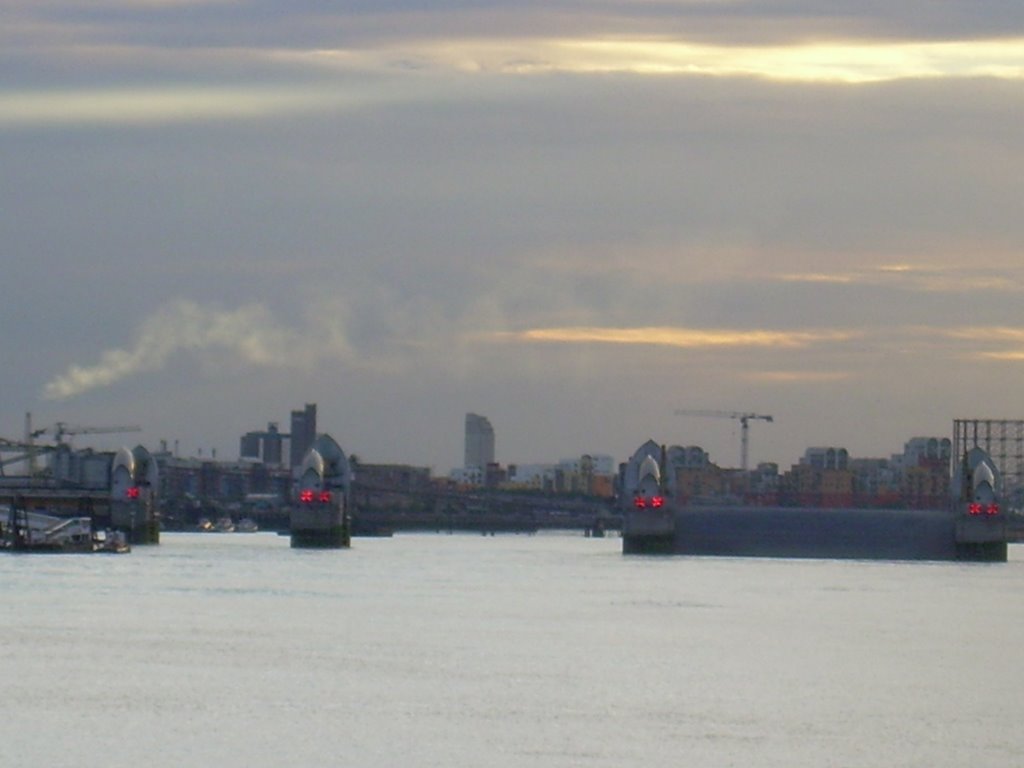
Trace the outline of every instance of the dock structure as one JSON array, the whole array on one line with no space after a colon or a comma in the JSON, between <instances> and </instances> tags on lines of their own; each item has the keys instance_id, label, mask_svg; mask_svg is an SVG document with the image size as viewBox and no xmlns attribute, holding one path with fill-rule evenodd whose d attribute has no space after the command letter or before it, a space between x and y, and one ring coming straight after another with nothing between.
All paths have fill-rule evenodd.
<instances>
[{"instance_id":1,"label":"dock structure","mask_svg":"<svg viewBox=\"0 0 1024 768\"><path fill-rule=\"evenodd\" d=\"M89 511L93 509L92 500L66 494L54 495L28 492L28 495L0 492L0 505L5 510L0 523L0 547L14 551L83 552L93 550L93 519Z\"/></svg>"},{"instance_id":2,"label":"dock structure","mask_svg":"<svg viewBox=\"0 0 1024 768\"><path fill-rule=\"evenodd\" d=\"M14 489L5 488L0 491L0 549L18 552L62 552L79 553L101 551L128 551L131 545L128 532L111 526L111 501L108 493L96 493L80 490L33 488Z\"/></svg>"},{"instance_id":3,"label":"dock structure","mask_svg":"<svg viewBox=\"0 0 1024 768\"><path fill-rule=\"evenodd\" d=\"M57 447L52 456L51 471L47 476L0 477L0 507L4 512L0 524L5 545L11 549L58 551L84 551L88 549L82 529L86 520L94 538L112 534L111 539L124 540L126 544L159 544L158 477L156 463L146 449L140 446L133 449L123 448L115 453L73 452L65 445Z\"/></svg>"},{"instance_id":4,"label":"dock structure","mask_svg":"<svg viewBox=\"0 0 1024 768\"><path fill-rule=\"evenodd\" d=\"M325 434L316 439L303 460L297 480L290 518L290 540L292 548L348 548L351 541L351 523L349 511L353 470L344 452L333 438Z\"/></svg>"}]
</instances>

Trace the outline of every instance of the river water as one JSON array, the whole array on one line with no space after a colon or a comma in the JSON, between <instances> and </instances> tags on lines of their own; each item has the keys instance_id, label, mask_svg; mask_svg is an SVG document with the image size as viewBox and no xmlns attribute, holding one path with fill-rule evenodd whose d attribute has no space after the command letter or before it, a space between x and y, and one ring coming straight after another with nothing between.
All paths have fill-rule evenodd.
<instances>
[{"instance_id":1,"label":"river water","mask_svg":"<svg viewBox=\"0 0 1024 768\"><path fill-rule=\"evenodd\" d=\"M350 551L291 550L286 537L261 534L164 534L159 547L136 547L130 555L0 555L0 765L13 766L291 766L479 767L484 766L783 766L793 768L832 766L1008 767L1024 765L1024 547L1012 546L1008 564L893 563L621 556L621 541L555 533L533 536L399 535L391 539L356 539Z\"/></svg>"}]
</instances>

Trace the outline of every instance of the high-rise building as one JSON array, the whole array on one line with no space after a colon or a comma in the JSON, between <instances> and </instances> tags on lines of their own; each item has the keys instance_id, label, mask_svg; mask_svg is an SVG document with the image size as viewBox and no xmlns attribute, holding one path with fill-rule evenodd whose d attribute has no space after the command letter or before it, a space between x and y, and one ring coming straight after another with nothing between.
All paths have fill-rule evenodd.
<instances>
[{"instance_id":1,"label":"high-rise building","mask_svg":"<svg viewBox=\"0 0 1024 768\"><path fill-rule=\"evenodd\" d=\"M316 421L316 404L306 404L304 410L291 411L290 452L290 466L294 468L300 466L307 453L315 441L317 436Z\"/></svg>"},{"instance_id":2,"label":"high-rise building","mask_svg":"<svg viewBox=\"0 0 1024 768\"><path fill-rule=\"evenodd\" d=\"M473 413L467 413L465 419L465 434L464 467L484 469L490 464L494 463L495 451L495 440L493 428L487 418Z\"/></svg>"},{"instance_id":3,"label":"high-rise building","mask_svg":"<svg viewBox=\"0 0 1024 768\"><path fill-rule=\"evenodd\" d=\"M263 450L262 454L263 462L267 464L279 465L282 461L282 448L283 438L275 421L268 424L267 431L263 436Z\"/></svg>"}]
</instances>

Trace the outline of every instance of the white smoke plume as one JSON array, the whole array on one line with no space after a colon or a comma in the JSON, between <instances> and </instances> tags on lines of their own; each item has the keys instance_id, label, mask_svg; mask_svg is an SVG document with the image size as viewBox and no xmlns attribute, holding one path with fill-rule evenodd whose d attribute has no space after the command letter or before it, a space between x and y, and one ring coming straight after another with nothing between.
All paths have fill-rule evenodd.
<instances>
[{"instance_id":1,"label":"white smoke plume","mask_svg":"<svg viewBox=\"0 0 1024 768\"><path fill-rule=\"evenodd\" d=\"M205 309L190 301L179 301L169 305L142 323L134 344L130 349L116 348L103 352L98 362L91 365L74 365L45 384L42 395L47 400L64 400L138 374L160 370L176 352L182 351L199 352L209 350L227 352L243 363L258 366L282 367L322 356L348 353L347 343L341 333L311 335L278 326L264 306L248 305L232 311L221 311ZM312 341L319 335L318 343Z\"/></svg>"}]
</instances>

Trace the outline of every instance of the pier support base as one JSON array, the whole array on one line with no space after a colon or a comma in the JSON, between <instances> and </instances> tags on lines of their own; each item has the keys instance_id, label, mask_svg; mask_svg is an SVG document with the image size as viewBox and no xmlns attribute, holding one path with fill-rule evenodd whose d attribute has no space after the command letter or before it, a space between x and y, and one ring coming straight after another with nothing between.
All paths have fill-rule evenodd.
<instances>
[{"instance_id":1,"label":"pier support base","mask_svg":"<svg viewBox=\"0 0 1024 768\"><path fill-rule=\"evenodd\" d=\"M989 542L957 543L956 548L956 560L961 561L986 562L1007 562L1008 556L1007 541L990 541Z\"/></svg>"},{"instance_id":2,"label":"pier support base","mask_svg":"<svg viewBox=\"0 0 1024 768\"><path fill-rule=\"evenodd\" d=\"M623 536L623 554L671 554L675 552L673 535L652 535L650 536Z\"/></svg>"},{"instance_id":3,"label":"pier support base","mask_svg":"<svg viewBox=\"0 0 1024 768\"><path fill-rule=\"evenodd\" d=\"M346 548L350 546L350 534L347 525L337 525L319 529L292 530L290 542L292 548L310 548L333 549Z\"/></svg>"},{"instance_id":4,"label":"pier support base","mask_svg":"<svg viewBox=\"0 0 1024 768\"><path fill-rule=\"evenodd\" d=\"M130 532L129 543L135 545L159 545L160 533L159 523L153 519L140 526L138 526Z\"/></svg>"},{"instance_id":5,"label":"pier support base","mask_svg":"<svg viewBox=\"0 0 1024 768\"><path fill-rule=\"evenodd\" d=\"M109 517L109 527L124 532L130 544L135 545L154 545L159 544L160 526L156 515L152 510L139 505L135 505L116 501L112 506ZM98 525L102 522L94 516L94 525ZM107 521L102 521L105 526Z\"/></svg>"}]
</instances>

